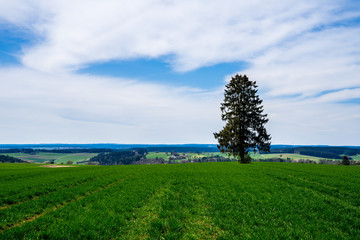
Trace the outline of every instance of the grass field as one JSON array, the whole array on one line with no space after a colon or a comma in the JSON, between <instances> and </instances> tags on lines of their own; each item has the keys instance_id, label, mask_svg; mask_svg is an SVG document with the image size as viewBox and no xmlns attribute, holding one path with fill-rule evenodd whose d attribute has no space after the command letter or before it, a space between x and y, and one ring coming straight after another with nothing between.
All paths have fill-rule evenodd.
<instances>
[{"instance_id":1,"label":"grass field","mask_svg":"<svg viewBox=\"0 0 360 240\"><path fill-rule=\"evenodd\" d=\"M34 155L25 153L8 153L4 154L7 155L27 161L29 161L37 163L42 163L48 161L54 161L58 164L63 163L68 163L66 162L71 161L74 163L85 160L97 155L97 153L62 153L42 152L38 152Z\"/></svg>"},{"instance_id":2,"label":"grass field","mask_svg":"<svg viewBox=\"0 0 360 240\"><path fill-rule=\"evenodd\" d=\"M45 168L38 164L0 164L0 239L241 239L360 239L360 168L356 166L273 163L255 163L244 165L231 163L172 164L166 165L94 166L78 166L66 168Z\"/></svg>"},{"instance_id":3,"label":"grass field","mask_svg":"<svg viewBox=\"0 0 360 240\"><path fill-rule=\"evenodd\" d=\"M25 153L6 153L6 155L22 159L23 160L32 162L37 163L42 163L48 161L53 161L57 164L65 164L69 161L72 161L73 163L90 159L92 157L97 155L97 153L61 153L41 152L37 152L36 155L33 155ZM322 158L310 156L295 154L286 154L288 153L280 154L257 154L251 153L252 160L258 160L274 158L280 158L286 160L288 159L297 161L300 160L311 160L317 162ZM186 160L190 161L196 158L219 156L227 158L229 157L228 154L217 152L205 152L203 153L185 153L186 157ZM162 158L167 162L171 156L171 153L159 152L149 152L146 156L147 159L151 159ZM360 160L360 155L355 156L350 156L355 160ZM175 162L181 162L181 160L175 160ZM184 153L178 153L182 155Z\"/></svg>"},{"instance_id":4,"label":"grass field","mask_svg":"<svg viewBox=\"0 0 360 240\"><path fill-rule=\"evenodd\" d=\"M217 155L219 156L228 157L228 155L223 153L217 152L213 152L195 153L185 153L179 152L180 156L181 155L185 154L186 158L186 160L191 160L195 158L210 157ZM146 156L147 159L163 158L165 161L169 161L169 158L172 156L170 152L166 153L167 152L149 152ZM181 162L181 160L178 161Z\"/></svg>"},{"instance_id":5,"label":"grass field","mask_svg":"<svg viewBox=\"0 0 360 240\"><path fill-rule=\"evenodd\" d=\"M147 159L164 158L163 159L168 161L168 160L171 155L169 153L167 154L164 152L149 152L146 156Z\"/></svg>"},{"instance_id":6,"label":"grass field","mask_svg":"<svg viewBox=\"0 0 360 240\"><path fill-rule=\"evenodd\" d=\"M87 160L97 155L97 153L77 153L73 154L66 154L63 156L58 157L55 161L56 164L67 163L69 161L73 161L71 162L75 163L79 161L82 161Z\"/></svg>"},{"instance_id":7,"label":"grass field","mask_svg":"<svg viewBox=\"0 0 360 240\"><path fill-rule=\"evenodd\" d=\"M250 153L251 158L254 160L258 160L276 158L280 158L285 160L289 159L290 160L311 160L317 162L321 159L323 159L323 158L311 156L296 154L282 153L284 154L268 154ZM202 153L185 153L187 161L196 158L208 157L212 157L216 155L227 158L230 156L228 154L217 152L206 152ZM149 152L146 157L147 159L159 157L157 158L162 158L168 162L170 155L171 157L171 153L166 154L165 152ZM360 156L350 156L353 157L355 161L356 160L360 160ZM233 158L232 155L231 158Z\"/></svg>"},{"instance_id":8,"label":"grass field","mask_svg":"<svg viewBox=\"0 0 360 240\"><path fill-rule=\"evenodd\" d=\"M325 159L323 158L317 157L305 155L295 154L284 153L282 154L257 154L259 153L253 154L252 152L251 157L254 159L262 159L279 158L284 159L299 160L301 159L306 160L310 160L318 162L321 159Z\"/></svg>"}]
</instances>

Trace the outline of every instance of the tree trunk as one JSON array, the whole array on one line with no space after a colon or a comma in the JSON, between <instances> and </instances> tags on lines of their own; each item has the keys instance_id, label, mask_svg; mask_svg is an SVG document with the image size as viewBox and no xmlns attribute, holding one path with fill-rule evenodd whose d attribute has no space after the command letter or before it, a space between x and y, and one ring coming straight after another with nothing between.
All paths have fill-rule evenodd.
<instances>
[{"instance_id":1,"label":"tree trunk","mask_svg":"<svg viewBox=\"0 0 360 240\"><path fill-rule=\"evenodd\" d=\"M240 163L246 163L245 160L245 155L244 151L241 151L240 154Z\"/></svg>"}]
</instances>

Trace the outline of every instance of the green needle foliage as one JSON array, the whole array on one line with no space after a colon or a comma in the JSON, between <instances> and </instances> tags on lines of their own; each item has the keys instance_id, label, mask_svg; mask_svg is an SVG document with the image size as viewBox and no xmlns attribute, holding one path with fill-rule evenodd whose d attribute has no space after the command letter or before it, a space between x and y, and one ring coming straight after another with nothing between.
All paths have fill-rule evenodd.
<instances>
[{"instance_id":1,"label":"green needle foliage","mask_svg":"<svg viewBox=\"0 0 360 240\"><path fill-rule=\"evenodd\" d=\"M350 162L347 156L345 155L344 154L342 161L342 165L350 165Z\"/></svg>"},{"instance_id":2,"label":"green needle foliage","mask_svg":"<svg viewBox=\"0 0 360 240\"><path fill-rule=\"evenodd\" d=\"M221 152L230 154L238 159L240 163L250 163L251 159L248 153L249 149L264 151L269 151L271 138L264 126L268 121L267 114L263 114L263 110L262 101L257 94L257 86L255 81L250 81L246 75L242 76L237 74L231 80L225 87L224 101L221 105L222 119L226 124L220 132L214 133L214 137L218 140L218 147Z\"/></svg>"}]
</instances>

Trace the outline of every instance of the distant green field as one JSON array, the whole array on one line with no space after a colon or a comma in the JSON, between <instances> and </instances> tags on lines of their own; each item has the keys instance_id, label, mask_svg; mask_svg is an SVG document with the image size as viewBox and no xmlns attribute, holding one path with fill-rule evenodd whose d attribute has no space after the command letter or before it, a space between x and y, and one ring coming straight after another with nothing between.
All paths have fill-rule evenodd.
<instances>
[{"instance_id":1,"label":"distant green field","mask_svg":"<svg viewBox=\"0 0 360 240\"><path fill-rule=\"evenodd\" d=\"M255 153L257 154L252 153L251 156L254 159L261 159L278 158L284 159L299 160L301 159L306 160L318 161L321 159L325 159L323 158L317 157L304 155L296 154L290 154L286 153L282 154L261 154Z\"/></svg>"},{"instance_id":2,"label":"distant green field","mask_svg":"<svg viewBox=\"0 0 360 240\"><path fill-rule=\"evenodd\" d=\"M89 159L97 155L97 153L77 153L73 154L68 154L64 156L62 156L56 159L55 162L57 164L63 163L67 163L69 161L73 161L71 162L75 163L79 161L84 161Z\"/></svg>"},{"instance_id":3,"label":"distant green field","mask_svg":"<svg viewBox=\"0 0 360 240\"><path fill-rule=\"evenodd\" d=\"M34 156L33 154L19 153L8 153L4 154L7 155L21 159L25 161L29 161L37 163L40 163L54 160L56 164L57 163L68 163L66 162L71 161L74 163L85 160L97 155L96 153L60 153L42 152L37 152Z\"/></svg>"},{"instance_id":4,"label":"distant green field","mask_svg":"<svg viewBox=\"0 0 360 240\"><path fill-rule=\"evenodd\" d=\"M209 163L113 166L78 166L63 168L46 168L38 164L0 164L0 239L360 239L360 167L356 166L280 163L264 163L240 164L233 162L225 163Z\"/></svg>"},{"instance_id":5,"label":"distant green field","mask_svg":"<svg viewBox=\"0 0 360 240\"><path fill-rule=\"evenodd\" d=\"M214 156L218 155L216 156L228 157L228 154L217 152L207 152L203 153L188 153L187 155L191 158L198 157L196 158L206 157L210 157Z\"/></svg>"},{"instance_id":6,"label":"distant green field","mask_svg":"<svg viewBox=\"0 0 360 240\"><path fill-rule=\"evenodd\" d=\"M179 153L182 157L185 153L186 159L184 159L189 161L196 158L211 157L218 155L216 156L222 156L227 158L228 156L227 154L216 152L195 153L187 153L179 152ZM170 152L166 153L167 152L149 152L146 156L147 159L151 159L162 158L166 161L169 161L169 158L172 156ZM178 160L179 163L182 160Z\"/></svg>"},{"instance_id":7,"label":"distant green field","mask_svg":"<svg viewBox=\"0 0 360 240\"><path fill-rule=\"evenodd\" d=\"M171 154L167 154L164 152L149 152L146 156L146 158L151 159L159 158L163 158L164 160L168 160L168 159L170 155Z\"/></svg>"},{"instance_id":8,"label":"distant green field","mask_svg":"<svg viewBox=\"0 0 360 240\"><path fill-rule=\"evenodd\" d=\"M269 159L273 158L277 158L295 160L310 160L318 162L322 158L304 155L296 154L287 154L289 153L281 154L268 154L250 153L251 156L253 160ZM185 153L187 161L196 158L208 157L219 156L227 158L229 157L229 155L224 153L216 152L206 152L202 153ZM166 154L165 152L149 152L146 157L147 159L159 157L157 158L162 158L168 162L170 155L171 157L171 153ZM360 161L360 156L356 156L359 158ZM184 153L178 153L182 155ZM229 158L233 158L232 156Z\"/></svg>"}]
</instances>

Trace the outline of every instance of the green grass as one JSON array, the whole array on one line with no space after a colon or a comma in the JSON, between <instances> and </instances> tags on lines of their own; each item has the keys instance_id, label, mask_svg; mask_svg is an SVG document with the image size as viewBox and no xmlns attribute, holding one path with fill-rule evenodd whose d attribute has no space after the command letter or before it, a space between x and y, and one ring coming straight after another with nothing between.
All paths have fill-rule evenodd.
<instances>
[{"instance_id":1,"label":"green grass","mask_svg":"<svg viewBox=\"0 0 360 240\"><path fill-rule=\"evenodd\" d=\"M211 157L216 156L229 157L229 155L224 153L216 152L206 152L202 153L188 153L186 154L190 157L188 158L194 158Z\"/></svg>"},{"instance_id":2,"label":"green grass","mask_svg":"<svg viewBox=\"0 0 360 240\"><path fill-rule=\"evenodd\" d=\"M263 154L255 153L257 154L251 153L252 160L253 159L262 159L279 158L284 159L299 160L303 159L304 160L310 160L318 162L321 159L325 159L323 158L317 157L305 155L295 154L284 153L282 154Z\"/></svg>"},{"instance_id":3,"label":"green grass","mask_svg":"<svg viewBox=\"0 0 360 240\"><path fill-rule=\"evenodd\" d=\"M360 166L325 165L282 163L255 163L244 165L232 163L213 163L162 165L102 166L78 166L70 168L44 168L34 164L0 164L0 239L360 239Z\"/></svg>"},{"instance_id":4,"label":"green grass","mask_svg":"<svg viewBox=\"0 0 360 240\"><path fill-rule=\"evenodd\" d=\"M162 158L167 161L168 161L168 160L171 155L169 154L164 153L166 152L149 152L146 156L147 159L149 159Z\"/></svg>"},{"instance_id":5,"label":"green grass","mask_svg":"<svg viewBox=\"0 0 360 240\"><path fill-rule=\"evenodd\" d=\"M296 154L291 154L287 153L281 154L268 154L250 153L252 159L256 160L267 159L276 158L280 158L285 160L289 159L298 161L299 160L311 160L317 162L321 159L323 159L323 158L311 156ZM225 153L215 152L206 152L202 153L185 153L187 158L185 159L190 160L197 158L209 157L218 156L229 158L229 155ZM157 158L155 157L162 158L167 161L168 161L171 155L169 152L166 156L166 152L150 152L146 155L146 159ZM360 156L351 156L356 160L360 160ZM230 158L234 158L231 155Z\"/></svg>"},{"instance_id":6,"label":"green grass","mask_svg":"<svg viewBox=\"0 0 360 240\"><path fill-rule=\"evenodd\" d=\"M64 156L58 157L55 161L56 164L67 163L69 161L73 161L71 162L75 163L79 161L83 161L88 160L92 157L96 156L98 154L96 153L78 153L74 154L68 154Z\"/></svg>"},{"instance_id":7,"label":"green grass","mask_svg":"<svg viewBox=\"0 0 360 240\"><path fill-rule=\"evenodd\" d=\"M360 160L360 155L355 155L350 157L354 160Z\"/></svg>"},{"instance_id":8,"label":"green grass","mask_svg":"<svg viewBox=\"0 0 360 240\"><path fill-rule=\"evenodd\" d=\"M58 164L62 163L66 163L69 161L73 161L71 162L75 163L79 161L87 160L92 157L98 155L95 153L61 153L41 152L37 152L35 155L23 153L7 153L3 155L8 155L14 157L19 158L26 161L29 161L37 163L42 163L48 161L54 161Z\"/></svg>"}]
</instances>

